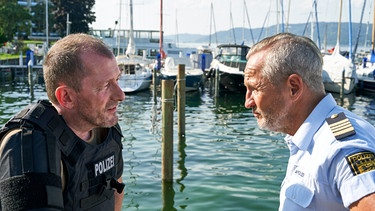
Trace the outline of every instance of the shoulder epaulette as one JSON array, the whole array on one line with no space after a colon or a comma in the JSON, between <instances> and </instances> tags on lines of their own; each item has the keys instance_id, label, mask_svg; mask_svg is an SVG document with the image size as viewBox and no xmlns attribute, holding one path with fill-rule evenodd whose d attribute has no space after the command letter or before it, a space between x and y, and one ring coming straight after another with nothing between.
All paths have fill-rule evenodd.
<instances>
[{"instance_id":1,"label":"shoulder epaulette","mask_svg":"<svg viewBox=\"0 0 375 211\"><path fill-rule=\"evenodd\" d=\"M336 114L334 114L330 117L326 119L327 122L336 139L339 140L346 137L356 134L354 127L352 125L349 120L343 112Z\"/></svg>"}]
</instances>

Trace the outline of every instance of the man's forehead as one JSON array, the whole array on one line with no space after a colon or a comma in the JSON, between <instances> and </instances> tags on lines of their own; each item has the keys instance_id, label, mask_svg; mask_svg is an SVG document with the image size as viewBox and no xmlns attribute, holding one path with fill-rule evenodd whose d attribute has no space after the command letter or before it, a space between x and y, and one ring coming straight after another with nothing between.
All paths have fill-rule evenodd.
<instances>
[{"instance_id":1,"label":"man's forehead","mask_svg":"<svg viewBox=\"0 0 375 211\"><path fill-rule=\"evenodd\" d=\"M265 57L264 59L265 54L263 52L265 51L261 51L254 53L249 56L247 64L245 68L245 69L244 73L249 76L253 76L262 69L263 64Z\"/></svg>"}]
</instances>

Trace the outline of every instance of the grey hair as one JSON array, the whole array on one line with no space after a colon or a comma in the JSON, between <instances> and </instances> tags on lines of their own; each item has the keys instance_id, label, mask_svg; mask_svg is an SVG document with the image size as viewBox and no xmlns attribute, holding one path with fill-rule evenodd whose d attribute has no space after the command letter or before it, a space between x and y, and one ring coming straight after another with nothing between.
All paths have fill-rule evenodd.
<instances>
[{"instance_id":1,"label":"grey hair","mask_svg":"<svg viewBox=\"0 0 375 211\"><path fill-rule=\"evenodd\" d=\"M323 60L319 49L311 39L303 36L299 36L289 33L282 33L266 38L253 46L247 54L246 59L248 59L254 54L261 51L266 51L267 53L261 72L262 76L269 80L272 84L277 84L287 79L291 74L295 74L299 75L307 86L315 92L320 93L324 93L324 86L322 80L322 70Z\"/></svg>"}]
</instances>

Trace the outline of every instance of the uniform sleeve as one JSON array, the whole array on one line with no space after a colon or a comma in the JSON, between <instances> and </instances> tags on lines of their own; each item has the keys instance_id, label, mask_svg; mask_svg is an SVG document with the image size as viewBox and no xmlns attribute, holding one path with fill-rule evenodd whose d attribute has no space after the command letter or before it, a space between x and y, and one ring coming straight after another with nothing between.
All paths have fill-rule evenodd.
<instances>
[{"instance_id":1,"label":"uniform sleeve","mask_svg":"<svg viewBox=\"0 0 375 211\"><path fill-rule=\"evenodd\" d=\"M49 148L43 132L37 130L27 129L17 129L7 133L1 142L0 149L0 196L2 208L6 210L24 210L44 208L47 210L59 210L63 209L63 203L61 187L61 179L59 175L50 173L50 169L47 149Z\"/></svg>"},{"instance_id":2,"label":"uniform sleeve","mask_svg":"<svg viewBox=\"0 0 375 211\"><path fill-rule=\"evenodd\" d=\"M340 161L338 161L336 179L337 177L337 185L343 201L344 206L348 208L353 203L359 200L365 196L371 193L375 193L375 156L374 152L364 150L353 149L344 153L341 157Z\"/></svg>"}]
</instances>

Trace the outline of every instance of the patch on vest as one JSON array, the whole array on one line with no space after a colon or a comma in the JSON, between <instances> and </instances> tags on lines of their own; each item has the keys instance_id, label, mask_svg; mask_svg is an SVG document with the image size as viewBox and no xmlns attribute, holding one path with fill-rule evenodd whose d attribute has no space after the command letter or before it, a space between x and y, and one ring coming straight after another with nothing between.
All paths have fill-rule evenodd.
<instances>
[{"instance_id":1,"label":"patch on vest","mask_svg":"<svg viewBox=\"0 0 375 211\"><path fill-rule=\"evenodd\" d=\"M104 173L112 169L115 165L115 158L114 154L110 156L94 163L94 167L95 177Z\"/></svg>"},{"instance_id":2,"label":"patch on vest","mask_svg":"<svg viewBox=\"0 0 375 211\"><path fill-rule=\"evenodd\" d=\"M343 112L342 112L338 114L333 114L331 117L326 119L327 122L336 139L339 140L346 137L353 135L356 133L352 125L349 120Z\"/></svg>"},{"instance_id":3,"label":"patch on vest","mask_svg":"<svg viewBox=\"0 0 375 211\"><path fill-rule=\"evenodd\" d=\"M363 173L373 170L375 170L375 155L373 152L363 151L365 152L360 152L352 154L346 157L346 159L354 176Z\"/></svg>"}]
</instances>

